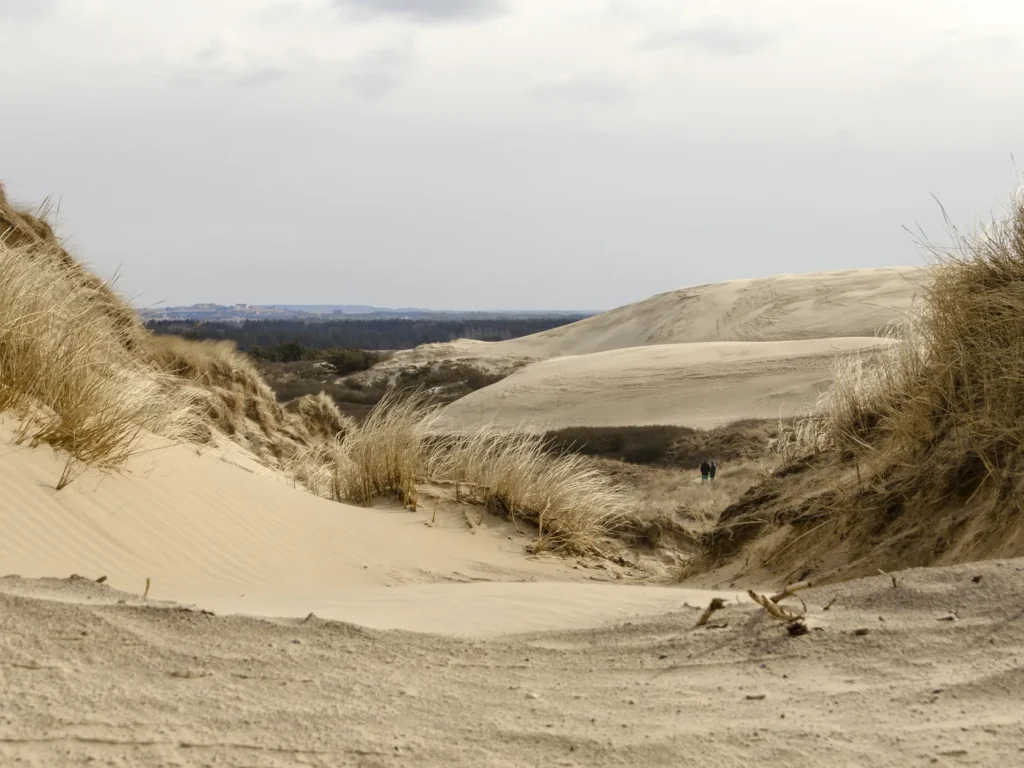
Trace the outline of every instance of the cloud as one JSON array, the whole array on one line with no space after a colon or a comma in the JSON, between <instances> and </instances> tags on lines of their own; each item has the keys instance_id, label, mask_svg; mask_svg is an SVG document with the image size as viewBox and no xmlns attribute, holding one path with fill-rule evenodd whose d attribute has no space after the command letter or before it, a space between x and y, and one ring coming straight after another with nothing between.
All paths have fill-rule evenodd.
<instances>
[{"instance_id":1,"label":"cloud","mask_svg":"<svg viewBox=\"0 0 1024 768\"><path fill-rule=\"evenodd\" d=\"M37 19L47 15L54 10L57 4L57 0L0 0L0 19L27 20Z\"/></svg>"},{"instance_id":2,"label":"cloud","mask_svg":"<svg viewBox=\"0 0 1024 768\"><path fill-rule=\"evenodd\" d=\"M604 76L591 74L574 75L543 79L534 86L533 91L535 98L568 101L591 104L606 104L619 101L629 96L633 90L622 83Z\"/></svg>"},{"instance_id":3,"label":"cloud","mask_svg":"<svg viewBox=\"0 0 1024 768\"><path fill-rule=\"evenodd\" d=\"M333 0L338 8L349 9L367 15L394 15L408 17L418 21L429 23L439 23L481 19L504 14L507 10L506 0Z\"/></svg>"},{"instance_id":4,"label":"cloud","mask_svg":"<svg viewBox=\"0 0 1024 768\"><path fill-rule=\"evenodd\" d=\"M710 54L728 56L741 56L755 53L772 45L777 41L777 35L758 29L747 27L730 20L719 19L708 21L702 24L684 29L657 32L640 43L638 47L645 50L660 50L686 47L699 49Z\"/></svg>"},{"instance_id":5,"label":"cloud","mask_svg":"<svg viewBox=\"0 0 1024 768\"><path fill-rule=\"evenodd\" d=\"M253 69L239 73L230 79L231 84L241 87L258 87L284 78L289 76L290 72L282 68L268 66Z\"/></svg>"},{"instance_id":6,"label":"cloud","mask_svg":"<svg viewBox=\"0 0 1024 768\"><path fill-rule=\"evenodd\" d=\"M997 34L984 37L964 39L958 34L954 32L946 35L946 41L919 60L917 65L920 70L929 70L939 67L962 67L967 60L985 57L997 57L1015 53L1020 46L1021 40L1011 34Z\"/></svg>"},{"instance_id":7,"label":"cloud","mask_svg":"<svg viewBox=\"0 0 1024 768\"><path fill-rule=\"evenodd\" d=\"M410 72L414 54L414 48L410 45L404 47L384 49L371 52L356 59L343 77L344 81L365 98L372 100L383 98L397 88Z\"/></svg>"},{"instance_id":8,"label":"cloud","mask_svg":"<svg viewBox=\"0 0 1024 768\"><path fill-rule=\"evenodd\" d=\"M229 50L220 40L214 40L193 55L190 64L177 70L176 79L182 83L194 85L215 82L242 88L257 88L288 77L293 74L295 70L269 62L263 57L249 52Z\"/></svg>"}]
</instances>

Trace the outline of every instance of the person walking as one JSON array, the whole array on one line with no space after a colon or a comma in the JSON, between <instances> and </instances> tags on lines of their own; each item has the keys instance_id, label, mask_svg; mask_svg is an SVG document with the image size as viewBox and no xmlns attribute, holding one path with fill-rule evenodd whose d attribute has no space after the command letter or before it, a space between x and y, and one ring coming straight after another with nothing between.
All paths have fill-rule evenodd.
<instances>
[{"instance_id":1,"label":"person walking","mask_svg":"<svg viewBox=\"0 0 1024 768\"><path fill-rule=\"evenodd\" d=\"M710 461L710 466L709 477L712 482L715 478L717 470L717 464L715 460Z\"/></svg>"},{"instance_id":2,"label":"person walking","mask_svg":"<svg viewBox=\"0 0 1024 768\"><path fill-rule=\"evenodd\" d=\"M707 458L704 458L700 465L701 479L702 483L706 483L709 479L712 470L711 465Z\"/></svg>"}]
</instances>

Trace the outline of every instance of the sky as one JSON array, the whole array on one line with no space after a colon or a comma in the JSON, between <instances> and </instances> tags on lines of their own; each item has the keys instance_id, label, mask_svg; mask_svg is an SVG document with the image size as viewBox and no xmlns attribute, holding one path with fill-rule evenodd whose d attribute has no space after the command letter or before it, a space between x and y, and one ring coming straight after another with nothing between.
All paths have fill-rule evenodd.
<instances>
[{"instance_id":1,"label":"sky","mask_svg":"<svg viewBox=\"0 0 1024 768\"><path fill-rule=\"evenodd\" d=\"M1017 0L525 0L0 0L0 177L12 198L33 206L49 195L59 204L57 223L71 250L141 307L205 302L363 304L461 309L606 309L686 286L774 274L921 263L912 229L945 243L941 205L965 229L997 212L1019 183L1024 153L1024 4Z\"/></svg>"}]
</instances>

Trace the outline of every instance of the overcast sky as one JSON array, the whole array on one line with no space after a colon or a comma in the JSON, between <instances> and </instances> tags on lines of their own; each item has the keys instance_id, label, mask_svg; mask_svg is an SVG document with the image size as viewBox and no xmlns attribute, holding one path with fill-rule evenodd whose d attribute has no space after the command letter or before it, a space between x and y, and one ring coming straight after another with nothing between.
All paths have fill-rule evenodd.
<instances>
[{"instance_id":1,"label":"overcast sky","mask_svg":"<svg viewBox=\"0 0 1024 768\"><path fill-rule=\"evenodd\" d=\"M120 270L120 289L139 303L350 303L447 308L608 308L688 285L779 273L917 263L920 257L904 227L920 223L939 240L943 233L935 195L960 225L991 214L1013 191L1024 156L1024 3L1016 0L477 0L0 0L0 178L17 201L60 198L59 226L74 251L106 276Z\"/></svg>"}]
</instances>

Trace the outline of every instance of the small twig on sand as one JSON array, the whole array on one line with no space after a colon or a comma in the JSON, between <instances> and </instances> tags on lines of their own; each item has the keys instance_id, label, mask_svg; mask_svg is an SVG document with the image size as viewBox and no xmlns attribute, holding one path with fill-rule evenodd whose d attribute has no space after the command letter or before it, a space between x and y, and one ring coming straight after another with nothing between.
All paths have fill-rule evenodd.
<instances>
[{"instance_id":1,"label":"small twig on sand","mask_svg":"<svg viewBox=\"0 0 1024 768\"><path fill-rule=\"evenodd\" d=\"M95 582L99 584L102 584L107 581L108 576L104 575L96 579Z\"/></svg>"},{"instance_id":2,"label":"small twig on sand","mask_svg":"<svg viewBox=\"0 0 1024 768\"><path fill-rule=\"evenodd\" d=\"M716 597L712 599L710 603L700 616L695 626L697 628L704 626L715 612L726 607L726 604L724 600Z\"/></svg>"},{"instance_id":3,"label":"small twig on sand","mask_svg":"<svg viewBox=\"0 0 1024 768\"><path fill-rule=\"evenodd\" d=\"M778 606L766 596L758 594L752 590L748 590L748 595L756 602L764 607L767 612L775 618L783 621L792 622L800 620L803 616L786 610Z\"/></svg>"},{"instance_id":4,"label":"small twig on sand","mask_svg":"<svg viewBox=\"0 0 1024 768\"><path fill-rule=\"evenodd\" d=\"M833 605L837 602L838 596L831 598L828 604L824 606L822 610L826 611L830 610Z\"/></svg>"},{"instance_id":5,"label":"small twig on sand","mask_svg":"<svg viewBox=\"0 0 1024 768\"><path fill-rule=\"evenodd\" d=\"M431 522L433 525L436 521L436 514L438 506L439 500L435 498L432 515Z\"/></svg>"},{"instance_id":6,"label":"small twig on sand","mask_svg":"<svg viewBox=\"0 0 1024 768\"><path fill-rule=\"evenodd\" d=\"M898 583L895 574L889 574L882 570L883 569L878 569L879 574L884 575L888 575L890 578L894 589L898 588Z\"/></svg>"},{"instance_id":7,"label":"small twig on sand","mask_svg":"<svg viewBox=\"0 0 1024 768\"><path fill-rule=\"evenodd\" d=\"M150 589L151 582L150 577L146 577L146 584L144 593L142 597L144 600L148 598L148 596Z\"/></svg>"},{"instance_id":8,"label":"small twig on sand","mask_svg":"<svg viewBox=\"0 0 1024 768\"><path fill-rule=\"evenodd\" d=\"M772 602L777 603L798 591L812 587L814 583L810 580L805 580L785 586L782 591L774 595L770 599Z\"/></svg>"}]
</instances>

